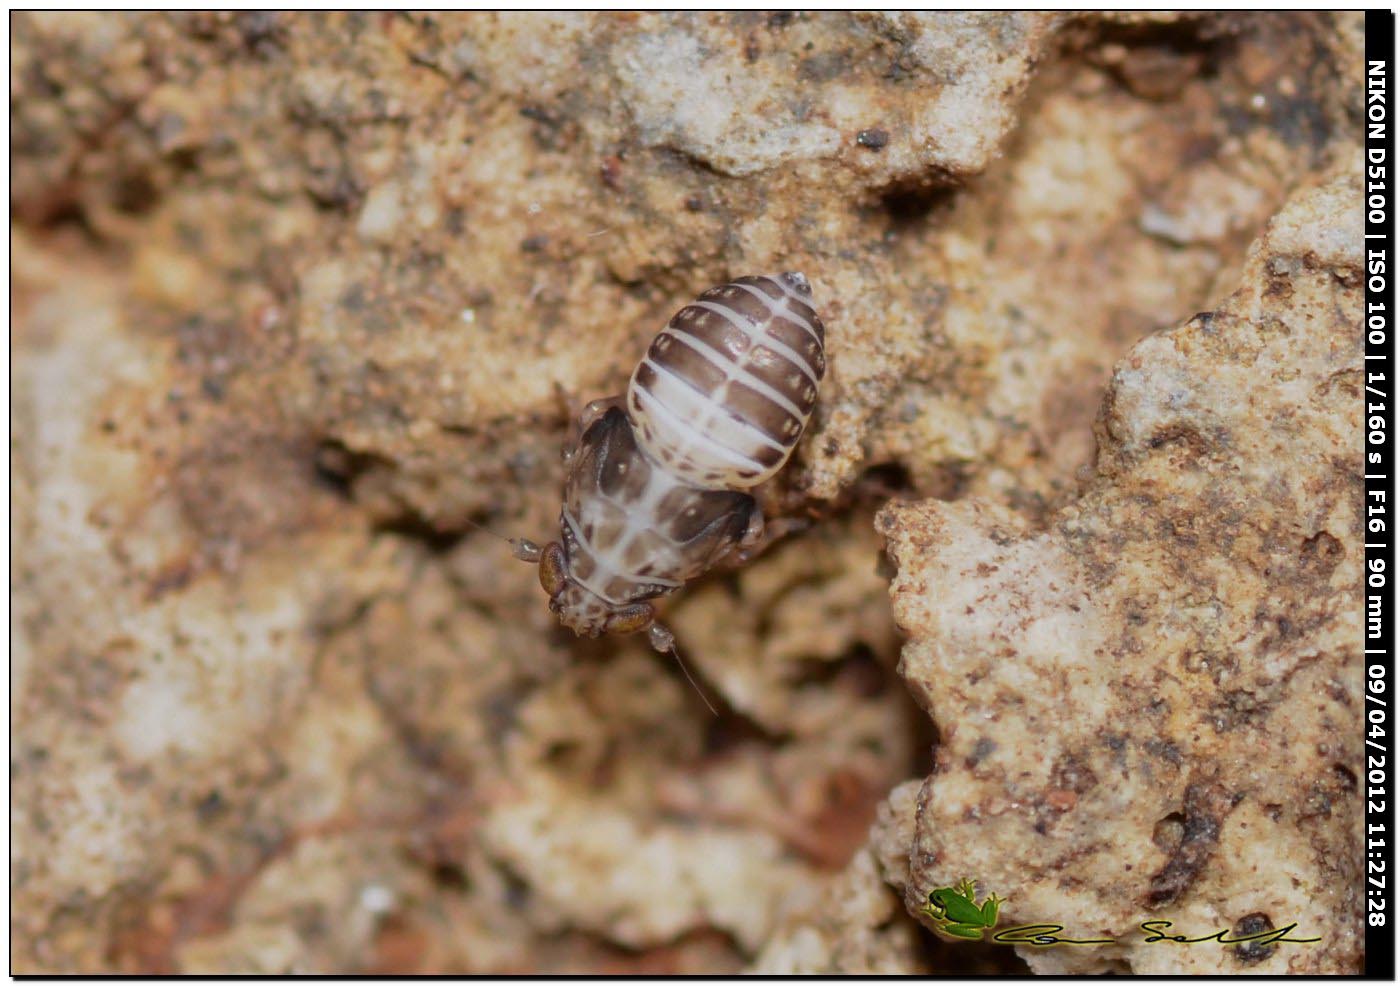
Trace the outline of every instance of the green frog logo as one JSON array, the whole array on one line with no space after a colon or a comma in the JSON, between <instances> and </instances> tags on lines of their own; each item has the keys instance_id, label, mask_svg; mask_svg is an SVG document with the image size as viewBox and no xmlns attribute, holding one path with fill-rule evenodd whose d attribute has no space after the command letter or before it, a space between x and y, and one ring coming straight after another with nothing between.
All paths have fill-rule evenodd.
<instances>
[{"instance_id":1,"label":"green frog logo","mask_svg":"<svg viewBox=\"0 0 1400 986\"><path fill-rule=\"evenodd\" d=\"M996 926L1000 905L1006 901L994 893L990 894L980 906L975 901L975 883L965 878L953 887L938 888L929 893L927 903L920 911L932 921L937 930L954 937L970 940L982 941L984 932Z\"/></svg>"}]
</instances>

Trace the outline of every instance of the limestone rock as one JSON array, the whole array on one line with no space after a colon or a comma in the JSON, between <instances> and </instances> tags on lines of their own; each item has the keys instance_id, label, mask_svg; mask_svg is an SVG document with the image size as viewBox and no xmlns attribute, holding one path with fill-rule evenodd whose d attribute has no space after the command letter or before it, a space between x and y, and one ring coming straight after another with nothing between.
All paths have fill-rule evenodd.
<instances>
[{"instance_id":1,"label":"limestone rock","mask_svg":"<svg viewBox=\"0 0 1400 986\"><path fill-rule=\"evenodd\" d=\"M1362 386L1359 179L1352 170L1294 195L1251 251L1240 286L1220 307L1139 342L1116 367L1099 420L1097 466L1082 495L1036 528L1003 507L977 500L892 506L880 518L900 570L891 588L898 623L910 636L899 669L941 730L936 764L919 797L906 900L915 909L930 890L968 877L1006 897L1002 925L1063 923L1067 937L1116 939L1106 948L1019 949L1035 971L1339 973L1359 969L1363 898L1360 790L1365 753L1356 723L1362 705L1360 456L1356 426ZM1293 925L1314 943L1228 948L1146 943L1139 923L1165 919L1189 935Z\"/></svg>"}]
</instances>

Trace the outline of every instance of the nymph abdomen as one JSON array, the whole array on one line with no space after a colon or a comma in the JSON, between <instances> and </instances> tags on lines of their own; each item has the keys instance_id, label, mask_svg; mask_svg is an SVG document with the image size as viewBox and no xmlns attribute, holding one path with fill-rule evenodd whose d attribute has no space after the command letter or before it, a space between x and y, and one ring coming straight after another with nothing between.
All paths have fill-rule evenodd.
<instances>
[{"instance_id":1,"label":"nymph abdomen","mask_svg":"<svg viewBox=\"0 0 1400 986\"><path fill-rule=\"evenodd\" d=\"M626 407L640 446L677 477L706 489L747 489L770 479L784 465L811 415L825 369L823 325L810 304L812 288L800 272L748 277L709 289L675 315L654 341L630 380Z\"/></svg>"}]
</instances>

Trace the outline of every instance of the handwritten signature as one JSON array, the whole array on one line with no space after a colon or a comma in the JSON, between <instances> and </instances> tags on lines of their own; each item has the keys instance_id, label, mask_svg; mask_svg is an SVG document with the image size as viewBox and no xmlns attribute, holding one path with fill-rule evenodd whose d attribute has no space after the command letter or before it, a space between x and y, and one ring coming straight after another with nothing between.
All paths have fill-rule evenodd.
<instances>
[{"instance_id":1,"label":"handwritten signature","mask_svg":"<svg viewBox=\"0 0 1400 986\"><path fill-rule=\"evenodd\" d=\"M1321 941L1320 937L1294 939L1285 936L1297 929L1297 922L1275 929L1270 929L1230 938L1230 929L1222 929L1214 933L1197 937L1166 933L1174 924L1169 920L1148 920L1138 925L1147 936L1142 941L1149 943L1195 944L1214 941L1225 946L1254 941L1264 945L1278 943L1311 943ZM1077 939L1059 936L1064 930L1064 925L1047 923L1010 927L996 932L992 941L1005 944L1023 944L1040 947L1063 945L1103 945L1116 943L1116 939Z\"/></svg>"}]
</instances>

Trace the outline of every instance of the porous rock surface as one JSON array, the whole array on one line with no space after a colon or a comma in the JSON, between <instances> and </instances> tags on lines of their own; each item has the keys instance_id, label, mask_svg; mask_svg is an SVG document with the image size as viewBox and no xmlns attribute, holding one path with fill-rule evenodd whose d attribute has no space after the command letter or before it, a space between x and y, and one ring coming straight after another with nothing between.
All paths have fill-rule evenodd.
<instances>
[{"instance_id":1,"label":"porous rock surface","mask_svg":"<svg viewBox=\"0 0 1400 986\"><path fill-rule=\"evenodd\" d=\"M1203 518L1150 512L1161 456L1223 496L1261 490L1238 514L1261 543L1223 548L1341 596L1357 561L1320 452L1345 373L1319 398L1304 363L1287 392L1322 404L1210 405L1206 385L1257 348L1274 360L1314 352L1335 325L1315 310L1322 270L1344 271L1345 249L1308 246L1350 208L1320 177L1348 168L1360 18L1328 15L346 14L16 14L12 34L13 393L12 952L19 972L726 972L742 968L907 971L1021 967L1008 949L942 946L899 906L941 879L950 843L969 865L1004 843L967 820L914 821L988 709L1006 719L984 779L949 798L991 798L1022 729L998 692L936 678L930 655L974 666L1010 614L984 605L977 639L938 607L988 584L971 557L990 545L1038 577L1013 587L1067 639L1099 633L1163 655L1161 632L1200 642L1200 671L1162 659L1161 722L1212 714L1200 742L1161 726L1182 764L1150 759L1142 721L1121 755L1163 774L1155 818L1257 820L1262 794L1205 741L1255 743L1245 760L1294 793L1308 783L1313 813L1280 796L1288 871L1313 880L1316 848L1345 842L1348 750L1334 746L1288 773L1278 737L1297 743L1322 720L1291 700L1334 665L1331 594L1241 578L1220 601L1167 572L1170 538L1204 540ZM815 420L766 504L813 524L747 568L694 585L665 614L722 716L712 717L678 671L633 640L575 641L554 626L531 572L468 521L540 538L556 516L567 418L588 398L619 392L645 342L687 297L732 275L785 268L808 274L827 325L830 369ZM1169 907L1222 909L1224 851L1149 845L1122 815L1120 856L1179 895ZM1014 881L1010 855L970 875L1011 898L1007 915L1073 913L1036 866L1051 844L1037 831ZM890 496L923 503L883 515L899 572L895 614L911 636L904 686L872 509ZM1074 615L1076 580L1149 578L1192 598L1097 595L1102 608ZM1106 787L1109 767L1068 739L1058 785L1097 810L1081 759ZM1220 312L1173 361L1141 338L1199 311ZM1109 676L1059 669L1064 708L1114 700ZM1217 417L1152 444L1178 390ZM1001 673L1026 677L1064 655L1018 636ZM1325 948L1282 946L1256 969L1315 955L1340 968L1348 953L1339 931ZM1249 906L1307 929L1315 911L1277 907L1261 882ZM1202 959L1143 948L1133 968L1185 969ZM1249 337L1248 291L1284 337ZM925 788L898 783L924 772L936 729L940 772ZM1300 187L1279 219L1244 275L1247 245ZM1243 436L1256 471L1221 477ZM1103 959L1099 953L1025 955L1033 966ZM1081 825L1061 792L1043 823ZM1207 636L1217 607L1245 642ZM1153 519L1147 533L1112 528L1118 515ZM1098 917L1118 935L1136 911Z\"/></svg>"},{"instance_id":2,"label":"porous rock surface","mask_svg":"<svg viewBox=\"0 0 1400 986\"><path fill-rule=\"evenodd\" d=\"M1036 971L1339 973L1358 969L1365 907L1360 779L1364 774L1362 627L1357 601L1363 536L1357 408L1362 398L1360 182L1352 171L1294 195L1250 253L1241 285L1221 306L1138 343L1116 367L1102 407L1096 467L1081 496L1034 529L1007 509L980 500L890 507L879 518L901 570L892 587L897 622L910 636L899 670L941 729L935 769L919 793L905 900L915 907L931 891L971 874L1006 897L1003 924L1063 924L1066 937L1118 939L1106 948L1022 948ZM1188 938L1240 927L1261 913L1268 929L1293 924L1309 944L1201 946L1146 941L1139 923L1167 918Z\"/></svg>"}]
</instances>

